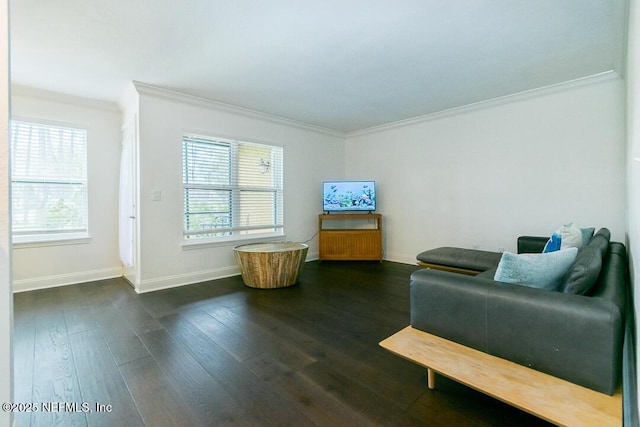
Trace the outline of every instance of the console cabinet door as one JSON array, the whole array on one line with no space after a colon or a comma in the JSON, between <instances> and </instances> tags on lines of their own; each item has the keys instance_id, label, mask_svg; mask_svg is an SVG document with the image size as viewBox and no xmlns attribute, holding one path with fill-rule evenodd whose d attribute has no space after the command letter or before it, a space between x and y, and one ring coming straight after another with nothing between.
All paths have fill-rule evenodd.
<instances>
[{"instance_id":1,"label":"console cabinet door","mask_svg":"<svg viewBox=\"0 0 640 427\"><path fill-rule=\"evenodd\" d=\"M354 215L363 220L376 220L375 228L351 229L323 229L322 224L323 220L341 220L342 215L336 214L329 215L321 215L320 222L319 242L320 256L320 260L371 260L382 261L382 244L381 219L380 214ZM349 215L349 219L353 219L353 215Z\"/></svg>"}]
</instances>

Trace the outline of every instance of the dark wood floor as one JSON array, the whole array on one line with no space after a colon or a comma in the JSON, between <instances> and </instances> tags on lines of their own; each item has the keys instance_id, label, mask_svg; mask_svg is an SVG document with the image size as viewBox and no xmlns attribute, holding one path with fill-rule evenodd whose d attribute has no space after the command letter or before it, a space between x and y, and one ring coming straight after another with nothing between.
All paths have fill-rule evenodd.
<instances>
[{"instance_id":1,"label":"dark wood floor","mask_svg":"<svg viewBox=\"0 0 640 427\"><path fill-rule=\"evenodd\" d=\"M18 426L202 426L221 425L364 426L368 425L411 426L535 426L547 424L527 414L439 376L437 390L431 391L425 388L426 371L380 348L377 343L409 323L409 275L416 267L397 263L307 262L298 286L275 290L256 290L243 286L240 276L141 295L137 295L122 278L17 294L14 300L15 402L36 402L37 413L16 413Z\"/></svg>"}]
</instances>

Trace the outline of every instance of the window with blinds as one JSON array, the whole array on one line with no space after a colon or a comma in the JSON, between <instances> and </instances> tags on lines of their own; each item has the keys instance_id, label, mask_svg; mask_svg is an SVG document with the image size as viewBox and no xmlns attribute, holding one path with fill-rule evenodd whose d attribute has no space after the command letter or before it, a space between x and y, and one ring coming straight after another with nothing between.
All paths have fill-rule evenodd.
<instances>
[{"instance_id":1,"label":"window with blinds","mask_svg":"<svg viewBox=\"0 0 640 427\"><path fill-rule=\"evenodd\" d=\"M194 135L184 135L182 143L184 202L184 235L186 239L201 239L205 238L218 240L248 237L257 237L256 235L281 235L283 231L283 151L282 147Z\"/></svg>"},{"instance_id":2,"label":"window with blinds","mask_svg":"<svg viewBox=\"0 0 640 427\"><path fill-rule=\"evenodd\" d=\"M12 121L10 134L11 168L11 188L12 230L15 242L60 239L76 237L86 237L88 232L87 150L87 130L29 122Z\"/></svg>"}]
</instances>

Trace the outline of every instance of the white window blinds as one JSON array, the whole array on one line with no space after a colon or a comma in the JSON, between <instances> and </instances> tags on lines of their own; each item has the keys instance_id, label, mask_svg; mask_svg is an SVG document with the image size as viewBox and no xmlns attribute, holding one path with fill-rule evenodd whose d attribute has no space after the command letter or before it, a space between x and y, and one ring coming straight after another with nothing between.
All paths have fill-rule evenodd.
<instances>
[{"instance_id":1,"label":"white window blinds","mask_svg":"<svg viewBox=\"0 0 640 427\"><path fill-rule=\"evenodd\" d=\"M86 234L88 230L87 155L87 130L17 121L11 121L11 139L12 227L15 241L27 240L50 239L54 234L63 238L68 234Z\"/></svg>"},{"instance_id":2,"label":"white window blinds","mask_svg":"<svg viewBox=\"0 0 640 427\"><path fill-rule=\"evenodd\" d=\"M193 135L184 135L183 140L184 233L186 239L205 238L217 239L261 234L275 235L282 234L283 226L283 147L243 142Z\"/></svg>"}]
</instances>

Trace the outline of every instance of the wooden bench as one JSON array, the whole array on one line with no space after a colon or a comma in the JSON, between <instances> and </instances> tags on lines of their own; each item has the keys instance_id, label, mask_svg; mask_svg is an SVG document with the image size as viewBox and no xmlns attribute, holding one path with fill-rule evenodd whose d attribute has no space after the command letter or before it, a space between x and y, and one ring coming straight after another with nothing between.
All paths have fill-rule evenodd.
<instances>
[{"instance_id":1,"label":"wooden bench","mask_svg":"<svg viewBox=\"0 0 640 427\"><path fill-rule=\"evenodd\" d=\"M379 343L382 347L399 356L426 368L428 373L428 387L432 390L435 386L435 373L440 374L555 424L563 426L622 426L622 392L620 388L612 397L506 360L485 353L413 328L409 326Z\"/></svg>"}]
</instances>

